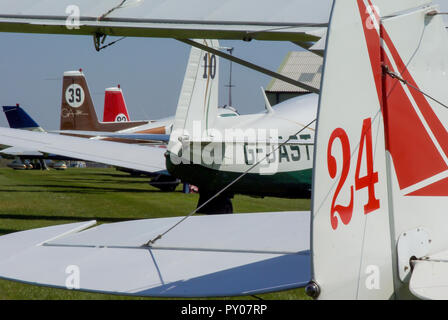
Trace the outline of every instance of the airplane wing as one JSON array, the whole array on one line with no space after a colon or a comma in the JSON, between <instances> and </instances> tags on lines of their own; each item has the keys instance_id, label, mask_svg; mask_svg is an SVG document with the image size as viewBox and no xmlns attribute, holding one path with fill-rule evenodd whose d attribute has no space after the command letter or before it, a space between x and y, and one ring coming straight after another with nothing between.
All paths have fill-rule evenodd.
<instances>
[{"instance_id":1,"label":"airplane wing","mask_svg":"<svg viewBox=\"0 0 448 320\"><path fill-rule=\"evenodd\" d=\"M71 34L81 34L86 35L103 34L120 36L186 38L243 39L305 41L316 41L320 39L312 32L327 26L331 9L331 1L286 0L270 1L249 0L243 1L229 0L185 1L181 0L153 1L129 0L101 0L97 1L81 0L5 0L0 2L0 32L10 32Z\"/></svg>"},{"instance_id":2,"label":"airplane wing","mask_svg":"<svg viewBox=\"0 0 448 320\"><path fill-rule=\"evenodd\" d=\"M178 222L181 217L140 220L101 225L90 228L96 221L60 225L14 233L0 237L0 278L60 288L75 288L88 291L143 296L172 297L227 296L246 295L283 290L305 286L311 278L310 243L310 212L273 212L269 213L240 214L191 217L166 234L151 247L145 246L147 242Z\"/></svg>"},{"instance_id":3,"label":"airplane wing","mask_svg":"<svg viewBox=\"0 0 448 320\"><path fill-rule=\"evenodd\" d=\"M33 132L24 130L5 128L0 128L0 144L22 148L29 150L34 150L45 153L49 153L76 159L97 162L147 172L165 173L166 169L164 156L165 150L157 147L145 146L106 141L96 140L52 134L44 132Z\"/></svg>"},{"instance_id":4,"label":"airplane wing","mask_svg":"<svg viewBox=\"0 0 448 320\"><path fill-rule=\"evenodd\" d=\"M308 47L325 36L332 5L332 0L313 1L305 0L285 0L271 1L249 0L242 1L232 0L197 0L193 2L180 0L152 1L130 0L3 0L0 4L0 32L40 33L125 36L142 37L193 38L249 40L279 40L292 41ZM443 1L438 0L443 11L448 7ZM394 14L395 6L391 6L391 10L382 15ZM323 42L315 49L319 51L326 43Z\"/></svg>"},{"instance_id":5,"label":"airplane wing","mask_svg":"<svg viewBox=\"0 0 448 320\"><path fill-rule=\"evenodd\" d=\"M92 131L70 130L59 130L55 131L49 131L52 133L75 135L79 136L79 135L91 137L106 138L115 138L132 140L153 141L168 142L170 135L164 134L150 134L138 133L116 132L110 132Z\"/></svg>"},{"instance_id":6,"label":"airplane wing","mask_svg":"<svg viewBox=\"0 0 448 320\"><path fill-rule=\"evenodd\" d=\"M44 154L40 152L33 150L26 149L22 148L14 147L10 147L2 150L0 152L1 155L4 155L12 157L19 156L42 157Z\"/></svg>"}]
</instances>

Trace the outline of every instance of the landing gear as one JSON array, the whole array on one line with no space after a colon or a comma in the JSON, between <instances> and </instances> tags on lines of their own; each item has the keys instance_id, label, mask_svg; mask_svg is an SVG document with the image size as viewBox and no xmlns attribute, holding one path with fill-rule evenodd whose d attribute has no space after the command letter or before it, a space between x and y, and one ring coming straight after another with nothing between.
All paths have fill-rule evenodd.
<instances>
[{"instance_id":1,"label":"landing gear","mask_svg":"<svg viewBox=\"0 0 448 320\"><path fill-rule=\"evenodd\" d=\"M49 170L49 169L44 159L40 159L41 170Z\"/></svg>"},{"instance_id":2,"label":"landing gear","mask_svg":"<svg viewBox=\"0 0 448 320\"><path fill-rule=\"evenodd\" d=\"M233 206L231 200L231 196L225 194L219 196L215 198L206 205L197 211L198 213L207 214L228 214L233 213ZM215 195L215 193L203 192L199 190L200 195L197 207L199 207L206 202Z\"/></svg>"},{"instance_id":3,"label":"landing gear","mask_svg":"<svg viewBox=\"0 0 448 320\"><path fill-rule=\"evenodd\" d=\"M159 189L164 192L174 192L181 181L171 176L163 175L159 175L151 180L149 183L150 185Z\"/></svg>"}]
</instances>

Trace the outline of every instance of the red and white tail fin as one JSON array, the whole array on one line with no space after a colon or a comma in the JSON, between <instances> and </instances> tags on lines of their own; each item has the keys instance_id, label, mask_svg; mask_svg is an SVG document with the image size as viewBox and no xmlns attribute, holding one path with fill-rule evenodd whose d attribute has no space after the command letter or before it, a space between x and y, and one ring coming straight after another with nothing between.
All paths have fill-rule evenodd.
<instances>
[{"instance_id":1,"label":"red and white tail fin","mask_svg":"<svg viewBox=\"0 0 448 320\"><path fill-rule=\"evenodd\" d=\"M118 85L117 87L107 88L105 90L104 112L103 115L103 122L125 122L130 121L130 119L126 105L121 87Z\"/></svg>"},{"instance_id":2,"label":"red and white tail fin","mask_svg":"<svg viewBox=\"0 0 448 320\"><path fill-rule=\"evenodd\" d=\"M444 107L422 95L422 91L447 102L448 47L447 34L440 16L436 15L430 0L363 0L349 1L335 0L329 31L319 111L314 172L312 239L313 261L313 278L320 290L319 298L364 299L404 297L410 292L406 289L411 257L429 253L448 244L446 234L448 198L436 197L447 195L448 175L448 134L443 124L448 120Z\"/></svg>"},{"instance_id":3,"label":"red and white tail fin","mask_svg":"<svg viewBox=\"0 0 448 320\"><path fill-rule=\"evenodd\" d=\"M64 72L62 91L60 130L102 131L112 132L141 126L149 123L149 121L104 122L99 122L89 90L86 79L81 69L78 71L72 71Z\"/></svg>"}]
</instances>

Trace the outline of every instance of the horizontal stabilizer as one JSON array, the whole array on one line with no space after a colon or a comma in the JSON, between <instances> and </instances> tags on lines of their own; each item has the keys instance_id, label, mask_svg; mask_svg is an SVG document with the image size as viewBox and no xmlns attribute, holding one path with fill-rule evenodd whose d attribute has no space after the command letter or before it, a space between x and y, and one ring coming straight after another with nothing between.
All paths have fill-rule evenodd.
<instances>
[{"instance_id":1,"label":"horizontal stabilizer","mask_svg":"<svg viewBox=\"0 0 448 320\"><path fill-rule=\"evenodd\" d=\"M80 232L72 231L86 229L84 224L74 224L43 228L0 236L0 277L21 282L61 288L73 287L82 290L107 293L167 297L229 296L253 294L302 287L311 279L309 247L310 212L278 212L191 217L166 234L151 247L145 246L146 243L178 222L181 217L142 220L105 224Z\"/></svg>"},{"instance_id":2,"label":"horizontal stabilizer","mask_svg":"<svg viewBox=\"0 0 448 320\"><path fill-rule=\"evenodd\" d=\"M165 159L164 154L165 150L157 147L145 146L115 142L96 140L39 132L33 132L22 130L4 128L0 128L0 144L55 154L75 159L90 161L142 171L147 172L166 172Z\"/></svg>"}]
</instances>

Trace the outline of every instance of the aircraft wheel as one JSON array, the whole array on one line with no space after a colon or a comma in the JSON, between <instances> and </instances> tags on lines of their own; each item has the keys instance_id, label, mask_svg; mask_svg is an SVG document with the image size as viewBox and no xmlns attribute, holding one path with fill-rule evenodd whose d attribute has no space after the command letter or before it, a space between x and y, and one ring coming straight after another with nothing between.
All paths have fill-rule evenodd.
<instances>
[{"instance_id":1,"label":"aircraft wheel","mask_svg":"<svg viewBox=\"0 0 448 320\"><path fill-rule=\"evenodd\" d=\"M231 196L227 195L221 195L214 199L198 211L198 213L207 214L229 214L233 213L233 207L231 199ZM215 193L206 193L199 191L200 195L197 207L200 207L204 203L210 199Z\"/></svg>"}]
</instances>

